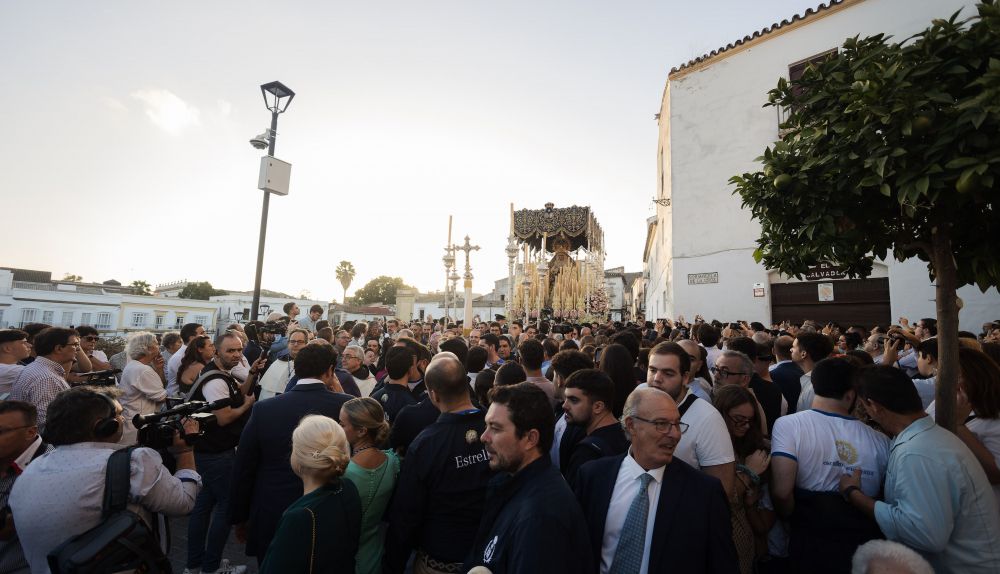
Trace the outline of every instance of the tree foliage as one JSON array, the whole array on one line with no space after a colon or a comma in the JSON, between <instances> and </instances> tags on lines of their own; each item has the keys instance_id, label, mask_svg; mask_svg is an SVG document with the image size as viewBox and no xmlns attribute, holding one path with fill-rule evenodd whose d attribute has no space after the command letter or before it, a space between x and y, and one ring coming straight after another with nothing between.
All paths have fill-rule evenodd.
<instances>
[{"instance_id":1,"label":"tree foliage","mask_svg":"<svg viewBox=\"0 0 1000 574\"><path fill-rule=\"evenodd\" d=\"M735 176L729 180L762 228L755 257L769 268L800 277L812 265L828 260L851 276L868 276L876 259L916 257L927 262L930 275L936 284L941 353L939 380L952 378L957 362L957 287L974 283L983 291L1000 283L1000 255L994 239L1000 231L997 188L1000 183L1000 10L994 0L978 4L979 16L961 21L957 13L947 20L934 20L929 28L899 44L882 35L849 39L837 54L807 67L799 81L781 80L770 93L767 106L779 106L787 112L780 141L764 150L760 171ZM939 400L946 389L951 383L939 385Z\"/></svg>"},{"instance_id":2,"label":"tree foliage","mask_svg":"<svg viewBox=\"0 0 1000 574\"><path fill-rule=\"evenodd\" d=\"M351 300L355 303L360 304L383 303L391 304L395 302L397 290L402 287L407 287L400 277L379 276L371 280L364 286L356 291Z\"/></svg>"},{"instance_id":3,"label":"tree foliage","mask_svg":"<svg viewBox=\"0 0 1000 574\"><path fill-rule=\"evenodd\" d=\"M79 282L83 282L83 277L75 274L65 273L62 280L64 281Z\"/></svg>"},{"instance_id":4,"label":"tree foliage","mask_svg":"<svg viewBox=\"0 0 1000 574\"><path fill-rule=\"evenodd\" d=\"M356 270L351 262L342 259L339 263L335 271L338 280L342 286L344 291L344 303L347 304L347 299L346 292L353 280L356 274Z\"/></svg>"},{"instance_id":5,"label":"tree foliage","mask_svg":"<svg viewBox=\"0 0 1000 574\"><path fill-rule=\"evenodd\" d=\"M140 295L151 295L151 287L149 283L143 280L135 280L129 285L134 289L135 294Z\"/></svg>"},{"instance_id":6,"label":"tree foliage","mask_svg":"<svg viewBox=\"0 0 1000 574\"><path fill-rule=\"evenodd\" d=\"M188 283L178 295L180 298L191 299L208 300L210 296L225 295L229 293L227 291L215 289L208 281L200 282Z\"/></svg>"}]
</instances>

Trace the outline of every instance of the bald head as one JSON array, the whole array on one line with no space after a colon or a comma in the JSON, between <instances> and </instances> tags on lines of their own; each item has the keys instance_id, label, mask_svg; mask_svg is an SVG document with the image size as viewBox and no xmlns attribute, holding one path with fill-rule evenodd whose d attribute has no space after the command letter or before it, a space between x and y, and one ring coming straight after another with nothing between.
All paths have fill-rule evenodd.
<instances>
[{"instance_id":1,"label":"bald head","mask_svg":"<svg viewBox=\"0 0 1000 574\"><path fill-rule=\"evenodd\" d=\"M673 398L665 392L659 389L652 387L638 388L631 392L627 398L623 409L622 424L624 428L626 418L638 416L645 418L650 418L641 413L650 414L646 411L655 412L661 412L672 409L677 412L677 405Z\"/></svg>"},{"instance_id":2,"label":"bald head","mask_svg":"<svg viewBox=\"0 0 1000 574\"><path fill-rule=\"evenodd\" d=\"M428 390L434 392L438 401L449 402L469 398L469 384L465 368L455 355L449 352L442 352L435 356L428 366L425 372L425 383Z\"/></svg>"}]
</instances>

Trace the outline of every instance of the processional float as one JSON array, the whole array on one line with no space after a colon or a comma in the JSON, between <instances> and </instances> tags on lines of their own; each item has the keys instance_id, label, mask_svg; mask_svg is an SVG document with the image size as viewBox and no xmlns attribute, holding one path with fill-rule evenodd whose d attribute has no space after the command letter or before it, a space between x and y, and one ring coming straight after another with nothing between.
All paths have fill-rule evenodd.
<instances>
[{"instance_id":1,"label":"processional float","mask_svg":"<svg viewBox=\"0 0 1000 574\"><path fill-rule=\"evenodd\" d=\"M607 296L603 279L604 257L604 234L590 208L577 206L557 208L551 202L545 204L544 209L515 211L512 203L510 230L506 252L509 262L507 312L509 317L524 319L525 324L535 320L577 321L605 319L607 311Z\"/></svg>"}]
</instances>

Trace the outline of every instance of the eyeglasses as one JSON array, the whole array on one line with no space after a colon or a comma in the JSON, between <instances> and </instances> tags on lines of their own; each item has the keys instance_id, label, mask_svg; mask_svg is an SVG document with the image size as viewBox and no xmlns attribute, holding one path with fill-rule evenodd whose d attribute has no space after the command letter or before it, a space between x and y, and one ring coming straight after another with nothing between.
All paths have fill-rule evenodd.
<instances>
[{"instance_id":1,"label":"eyeglasses","mask_svg":"<svg viewBox=\"0 0 1000 574\"><path fill-rule=\"evenodd\" d=\"M71 342L64 345L61 346L70 346L79 348L81 344L80 345L80 341L75 341L77 342Z\"/></svg>"},{"instance_id":2,"label":"eyeglasses","mask_svg":"<svg viewBox=\"0 0 1000 574\"><path fill-rule=\"evenodd\" d=\"M689 426L687 423L681 422L674 423L669 421L659 420L650 420L634 415L631 418L650 424L654 427L657 432L666 433L673 427L677 428L682 435L688 430Z\"/></svg>"},{"instance_id":3,"label":"eyeglasses","mask_svg":"<svg viewBox=\"0 0 1000 574\"><path fill-rule=\"evenodd\" d=\"M22 426L7 428L0 428L0 436L16 430L34 427L38 425L22 425Z\"/></svg>"},{"instance_id":4,"label":"eyeglasses","mask_svg":"<svg viewBox=\"0 0 1000 574\"><path fill-rule=\"evenodd\" d=\"M713 367L709 370L718 377L725 378L731 376L740 376L748 374L744 372L738 372L730 371L723 367Z\"/></svg>"},{"instance_id":5,"label":"eyeglasses","mask_svg":"<svg viewBox=\"0 0 1000 574\"><path fill-rule=\"evenodd\" d=\"M100 338L99 336L86 336L82 338L88 341L95 342L101 339Z\"/></svg>"},{"instance_id":6,"label":"eyeglasses","mask_svg":"<svg viewBox=\"0 0 1000 574\"><path fill-rule=\"evenodd\" d=\"M753 419L754 418L749 418L741 416L730 416L728 417L735 426L740 427L745 426L749 426Z\"/></svg>"}]
</instances>

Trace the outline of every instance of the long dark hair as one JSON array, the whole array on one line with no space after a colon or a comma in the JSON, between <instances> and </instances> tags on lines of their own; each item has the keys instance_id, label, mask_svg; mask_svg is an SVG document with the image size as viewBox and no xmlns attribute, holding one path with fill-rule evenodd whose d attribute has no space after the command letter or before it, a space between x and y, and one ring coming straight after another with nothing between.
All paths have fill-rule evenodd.
<instances>
[{"instance_id":1,"label":"long dark hair","mask_svg":"<svg viewBox=\"0 0 1000 574\"><path fill-rule=\"evenodd\" d=\"M977 417L987 419L993 419L1000 418L1000 368L995 361L983 352L972 348L960 347L959 352L962 383L967 397Z\"/></svg>"},{"instance_id":2,"label":"long dark hair","mask_svg":"<svg viewBox=\"0 0 1000 574\"><path fill-rule=\"evenodd\" d=\"M692 376L704 378L710 387L714 387L714 383L707 360L707 349L701 345L697 345L699 356L700 354L701 365L700 369Z\"/></svg>"},{"instance_id":3,"label":"long dark hair","mask_svg":"<svg viewBox=\"0 0 1000 574\"><path fill-rule=\"evenodd\" d=\"M614 399L612 412L616 418L621 417L626 398L635 388L637 384L632 357L627 348L617 343L612 343L605 348L601 355L600 370L609 376L614 384Z\"/></svg>"},{"instance_id":4,"label":"long dark hair","mask_svg":"<svg viewBox=\"0 0 1000 574\"><path fill-rule=\"evenodd\" d=\"M763 415L753 395L746 389L738 385L725 385L715 388L712 402L724 419L730 422L728 417L730 410L744 404L749 404L753 407L754 415L750 421L748 431L743 437L739 438L731 435L734 451L738 458L744 458L766 446L760 424Z\"/></svg>"},{"instance_id":5,"label":"long dark hair","mask_svg":"<svg viewBox=\"0 0 1000 574\"><path fill-rule=\"evenodd\" d=\"M177 381L180 385L180 376L188 367L195 363L202 363L201 352L212 339L207 335L199 335L190 340L184 354L177 372Z\"/></svg>"}]
</instances>

